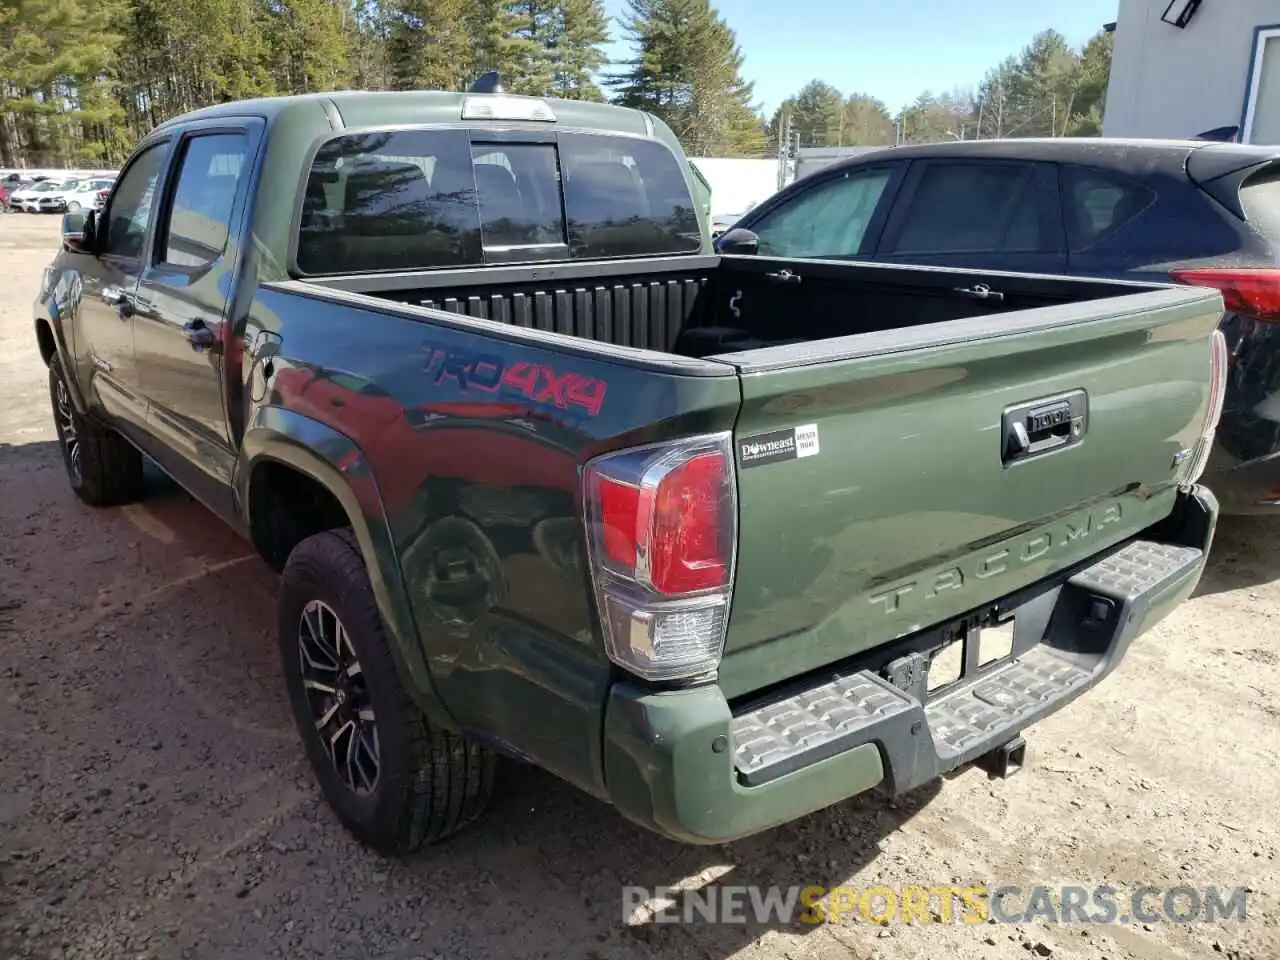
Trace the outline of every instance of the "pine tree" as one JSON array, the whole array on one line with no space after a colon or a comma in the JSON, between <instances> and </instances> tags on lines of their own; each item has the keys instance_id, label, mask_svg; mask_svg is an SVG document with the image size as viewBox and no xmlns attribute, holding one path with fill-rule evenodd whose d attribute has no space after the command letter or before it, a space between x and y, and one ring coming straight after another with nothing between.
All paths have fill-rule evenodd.
<instances>
[{"instance_id":1,"label":"pine tree","mask_svg":"<svg viewBox=\"0 0 1280 960\"><path fill-rule=\"evenodd\" d=\"M1099 136L1102 132L1102 119L1109 81L1114 42L1114 33L1099 32L1086 45L1081 55L1079 83L1075 99L1075 107L1066 125L1066 133L1075 136Z\"/></svg>"},{"instance_id":2,"label":"pine tree","mask_svg":"<svg viewBox=\"0 0 1280 960\"><path fill-rule=\"evenodd\" d=\"M472 0L466 23L466 30L469 42L469 74L473 79L491 70L498 70L504 78L510 76L511 72L507 33L508 26L507 17L508 0Z\"/></svg>"},{"instance_id":3,"label":"pine tree","mask_svg":"<svg viewBox=\"0 0 1280 960\"><path fill-rule=\"evenodd\" d=\"M266 39L277 87L294 92L310 92L339 89L347 85L349 79L348 56L349 44L345 21L349 11L344 5L327 0L280 0L267 8Z\"/></svg>"},{"instance_id":4,"label":"pine tree","mask_svg":"<svg viewBox=\"0 0 1280 960\"><path fill-rule=\"evenodd\" d=\"M874 146L888 145L894 143L894 130L892 117L882 101L866 94L854 93L849 96L844 104L841 145Z\"/></svg>"},{"instance_id":5,"label":"pine tree","mask_svg":"<svg viewBox=\"0 0 1280 960\"><path fill-rule=\"evenodd\" d=\"M775 115L774 128L782 114L790 115L792 132L799 135L801 147L838 145L841 137L844 105L844 99L839 90L827 83L817 80L812 80L793 96L784 101Z\"/></svg>"},{"instance_id":6,"label":"pine tree","mask_svg":"<svg viewBox=\"0 0 1280 960\"><path fill-rule=\"evenodd\" d=\"M392 86L392 76L389 52L390 20L390 0L349 0L350 15L343 18L343 29L347 50L351 86L357 89L386 89Z\"/></svg>"},{"instance_id":7,"label":"pine tree","mask_svg":"<svg viewBox=\"0 0 1280 960\"><path fill-rule=\"evenodd\" d=\"M389 10L388 49L392 84L400 89L458 90L463 88L468 61L469 44L465 28L465 17L468 7L467 0L398 0Z\"/></svg>"},{"instance_id":8,"label":"pine tree","mask_svg":"<svg viewBox=\"0 0 1280 960\"><path fill-rule=\"evenodd\" d=\"M110 152L112 124L121 111L112 98L109 70L122 38L110 28L119 10L112 4L95 3L91 0L26 0L0 5L0 106L4 121L4 133L0 137L0 156L5 164L20 159L30 162L71 165L80 160L94 160Z\"/></svg>"},{"instance_id":9,"label":"pine tree","mask_svg":"<svg viewBox=\"0 0 1280 960\"><path fill-rule=\"evenodd\" d=\"M623 28L637 47L637 56L624 64L626 71L609 79L619 103L653 112L670 126L691 155L748 154L763 151L767 132L751 102L754 86L741 78L742 57L733 32L711 7L708 0L629 0L629 13Z\"/></svg>"},{"instance_id":10,"label":"pine tree","mask_svg":"<svg viewBox=\"0 0 1280 960\"><path fill-rule=\"evenodd\" d=\"M502 56L508 69L504 76L505 85L511 92L530 95L546 95L551 90L555 75L555 67L549 42L554 30L555 5L548 0L511 0L507 5L504 17L504 50Z\"/></svg>"},{"instance_id":11,"label":"pine tree","mask_svg":"<svg viewBox=\"0 0 1280 960\"><path fill-rule=\"evenodd\" d=\"M553 66L552 94L559 97L599 101L603 96L593 77L608 60L601 46L609 41L608 19L601 0L561 0L555 6L550 22L551 30L547 42Z\"/></svg>"}]
</instances>

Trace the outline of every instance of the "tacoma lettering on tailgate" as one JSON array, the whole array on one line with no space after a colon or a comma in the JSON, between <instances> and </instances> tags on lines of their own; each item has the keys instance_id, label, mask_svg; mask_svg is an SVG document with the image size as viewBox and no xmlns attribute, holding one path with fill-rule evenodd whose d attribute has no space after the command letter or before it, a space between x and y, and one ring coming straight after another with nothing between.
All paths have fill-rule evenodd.
<instances>
[{"instance_id":1,"label":"tacoma lettering on tailgate","mask_svg":"<svg viewBox=\"0 0 1280 960\"><path fill-rule=\"evenodd\" d=\"M975 581L986 581L1043 558L1052 553L1069 547L1078 541L1118 522L1122 515L1121 504L1114 502L1088 512L1079 514L1047 529L1010 540L986 553L966 558L956 565L941 568L920 579L903 582L891 588L868 596L868 601L886 614L897 613L914 602L934 598L947 591L958 590Z\"/></svg>"}]
</instances>

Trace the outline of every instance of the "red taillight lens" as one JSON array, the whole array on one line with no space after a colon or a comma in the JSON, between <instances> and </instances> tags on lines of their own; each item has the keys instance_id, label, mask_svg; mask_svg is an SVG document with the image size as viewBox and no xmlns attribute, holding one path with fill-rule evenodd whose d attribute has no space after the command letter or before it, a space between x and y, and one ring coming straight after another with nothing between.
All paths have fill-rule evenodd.
<instances>
[{"instance_id":1,"label":"red taillight lens","mask_svg":"<svg viewBox=\"0 0 1280 960\"><path fill-rule=\"evenodd\" d=\"M1259 320L1280 322L1280 270L1269 268L1202 268L1172 271L1171 276L1176 282L1213 288L1221 291L1226 311L1244 314Z\"/></svg>"},{"instance_id":2,"label":"red taillight lens","mask_svg":"<svg viewBox=\"0 0 1280 960\"><path fill-rule=\"evenodd\" d=\"M721 492L725 482L726 466L724 454L718 451L698 455L668 473L657 486L652 517L653 538L649 564L650 581L659 592L666 594L683 594L727 585L728 562L720 540Z\"/></svg>"},{"instance_id":3,"label":"red taillight lens","mask_svg":"<svg viewBox=\"0 0 1280 960\"><path fill-rule=\"evenodd\" d=\"M599 507L603 551L610 562L623 568L634 569L637 557L637 526L639 510L640 491L637 487L599 475L596 480L596 495Z\"/></svg>"},{"instance_id":4,"label":"red taillight lens","mask_svg":"<svg viewBox=\"0 0 1280 960\"><path fill-rule=\"evenodd\" d=\"M584 471L585 510L591 566L607 648L613 661L648 679L669 679L704 674L718 663L727 624L736 536L736 498L728 433L612 453L589 462Z\"/></svg>"},{"instance_id":5,"label":"red taillight lens","mask_svg":"<svg viewBox=\"0 0 1280 960\"><path fill-rule=\"evenodd\" d=\"M726 586L729 564L723 537L723 495L728 471L724 452L712 451L697 454L667 469L649 470L649 477L638 477L633 481L610 476L598 469L592 470L592 486L597 504L602 552L612 569L666 595L675 596Z\"/></svg>"}]
</instances>

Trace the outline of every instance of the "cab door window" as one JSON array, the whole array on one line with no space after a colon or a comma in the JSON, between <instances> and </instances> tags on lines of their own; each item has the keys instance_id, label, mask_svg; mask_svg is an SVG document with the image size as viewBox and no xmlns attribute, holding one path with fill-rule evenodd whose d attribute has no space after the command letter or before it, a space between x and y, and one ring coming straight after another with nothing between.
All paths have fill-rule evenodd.
<instances>
[{"instance_id":1,"label":"cab door window","mask_svg":"<svg viewBox=\"0 0 1280 960\"><path fill-rule=\"evenodd\" d=\"M159 143L145 149L125 171L110 199L104 218L105 234L101 239L101 254L136 260L142 256L155 195L156 186L167 152L168 143Z\"/></svg>"}]
</instances>

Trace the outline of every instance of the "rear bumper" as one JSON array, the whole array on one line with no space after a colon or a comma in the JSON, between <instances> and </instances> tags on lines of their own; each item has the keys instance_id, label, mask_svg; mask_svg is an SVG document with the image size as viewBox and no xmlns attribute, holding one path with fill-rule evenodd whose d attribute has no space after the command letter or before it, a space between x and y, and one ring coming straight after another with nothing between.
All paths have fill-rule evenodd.
<instances>
[{"instance_id":1,"label":"rear bumper","mask_svg":"<svg viewBox=\"0 0 1280 960\"><path fill-rule=\"evenodd\" d=\"M894 670L899 687L868 669L846 664L760 701L731 707L715 685L661 693L623 682L612 688L604 720L604 767L610 800L629 818L675 840L698 844L728 842L784 823L880 785L896 793L913 789L992 751L1034 722L1060 709L1098 683L1116 667L1133 641L1193 593L1203 571L1218 515L1217 499L1199 486L1180 496L1174 514L1157 528L1039 586L1030 620L1045 627L1038 638L1018 638L1013 659L960 682L926 703L917 684L903 683L912 670Z\"/></svg>"}]
</instances>

